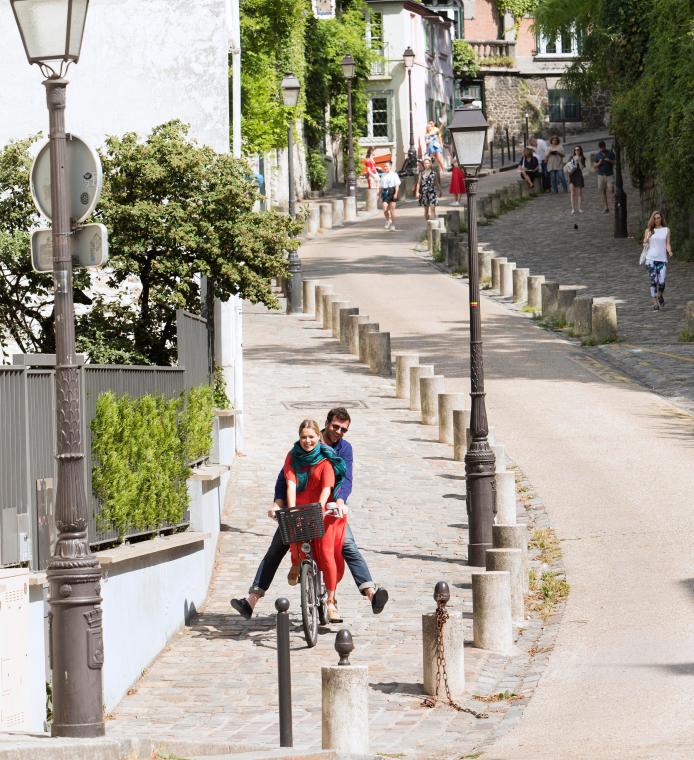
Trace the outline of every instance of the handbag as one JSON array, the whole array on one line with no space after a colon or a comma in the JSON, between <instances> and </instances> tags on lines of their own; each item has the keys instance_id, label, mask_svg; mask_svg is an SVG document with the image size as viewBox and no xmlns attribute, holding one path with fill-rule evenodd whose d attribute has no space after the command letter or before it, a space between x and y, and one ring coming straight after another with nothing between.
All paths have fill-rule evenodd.
<instances>
[{"instance_id":1,"label":"handbag","mask_svg":"<svg viewBox=\"0 0 694 760\"><path fill-rule=\"evenodd\" d=\"M642 251L639 258L639 265L645 265L646 263L647 254L649 249L649 240L643 244Z\"/></svg>"}]
</instances>

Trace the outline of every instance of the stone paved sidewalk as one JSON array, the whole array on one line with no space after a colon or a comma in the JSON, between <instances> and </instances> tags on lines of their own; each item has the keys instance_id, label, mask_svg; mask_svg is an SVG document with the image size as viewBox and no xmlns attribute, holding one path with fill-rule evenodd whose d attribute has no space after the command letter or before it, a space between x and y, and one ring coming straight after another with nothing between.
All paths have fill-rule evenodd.
<instances>
[{"instance_id":1,"label":"stone paved sidewalk","mask_svg":"<svg viewBox=\"0 0 694 760\"><path fill-rule=\"evenodd\" d=\"M357 456L350 522L376 579L388 587L392 599L381 616L374 616L347 574L338 591L340 607L356 641L352 662L369 666L371 751L400 757L433 758L460 757L490 743L517 722L546 665L559 621L529 621L518 641L518 654L505 658L466 647L468 695L510 691L522 699L489 705L470 698L464 704L490 714L485 721L441 706L431 711L421 705L421 613L433 610L432 587L442 578L451 584L453 605L464 612L467 639L471 639L471 571L466 565L466 520L463 464L451 460L452 447L437 442L438 428L421 426L419 416L394 397L393 381L371 376L313 320L249 308L245 323L247 456L237 459L225 512L215 577L207 604L197 619L174 639L115 712L108 724L108 735L229 741L241 747L278 746L274 598L289 595L292 615L292 661L295 746L308 749L320 747L320 666L335 663L334 635L339 626L322 629L317 648L308 651L301 635L298 590L286 587L287 559L253 621L245 622L229 608L229 597L244 593L275 527L264 515L272 496L275 475L303 417L315 416L321 423L328 408L339 403L349 406L354 418L349 435ZM544 527L544 512L524 483L522 488L532 520Z\"/></svg>"}]
</instances>

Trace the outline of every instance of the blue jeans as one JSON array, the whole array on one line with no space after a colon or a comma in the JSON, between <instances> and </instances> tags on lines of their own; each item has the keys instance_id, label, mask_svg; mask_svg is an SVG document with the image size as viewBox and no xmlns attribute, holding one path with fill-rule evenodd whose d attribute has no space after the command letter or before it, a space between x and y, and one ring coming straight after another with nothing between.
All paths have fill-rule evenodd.
<instances>
[{"instance_id":1,"label":"blue jeans","mask_svg":"<svg viewBox=\"0 0 694 760\"><path fill-rule=\"evenodd\" d=\"M566 179L563 170L551 170L550 172L551 188L553 193L558 193L558 188L557 177L561 182L564 192L568 192L568 188Z\"/></svg>"},{"instance_id":2,"label":"blue jeans","mask_svg":"<svg viewBox=\"0 0 694 760\"><path fill-rule=\"evenodd\" d=\"M270 546L259 565L249 593L253 593L261 597L266 593L282 560L288 551L290 546L283 544L278 528L272 539ZM362 592L375 586L367 564L357 546L350 527L348 523L346 529L342 552L345 561L351 573L358 588Z\"/></svg>"}]
</instances>

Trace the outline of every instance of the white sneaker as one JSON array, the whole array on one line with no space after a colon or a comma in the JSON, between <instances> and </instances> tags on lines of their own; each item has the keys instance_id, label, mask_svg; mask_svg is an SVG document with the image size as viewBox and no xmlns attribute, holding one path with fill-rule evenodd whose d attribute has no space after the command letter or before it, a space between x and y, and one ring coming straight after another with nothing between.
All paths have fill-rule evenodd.
<instances>
[{"instance_id":1,"label":"white sneaker","mask_svg":"<svg viewBox=\"0 0 694 760\"><path fill-rule=\"evenodd\" d=\"M573 208L571 211L571 215L575 215L575 211Z\"/></svg>"},{"instance_id":2,"label":"white sneaker","mask_svg":"<svg viewBox=\"0 0 694 760\"><path fill-rule=\"evenodd\" d=\"M457 201L453 201L449 204L452 206L458 207L461 204Z\"/></svg>"},{"instance_id":3,"label":"white sneaker","mask_svg":"<svg viewBox=\"0 0 694 760\"><path fill-rule=\"evenodd\" d=\"M579 208L578 211L579 214L583 214L584 212L583 210Z\"/></svg>"},{"instance_id":4,"label":"white sneaker","mask_svg":"<svg viewBox=\"0 0 694 760\"><path fill-rule=\"evenodd\" d=\"M389 221L387 221L384 226L384 229L388 230L391 229L391 222Z\"/></svg>"},{"instance_id":5,"label":"white sneaker","mask_svg":"<svg viewBox=\"0 0 694 760\"><path fill-rule=\"evenodd\" d=\"M397 231L395 225L392 225L391 223L390 230L391 231Z\"/></svg>"}]
</instances>

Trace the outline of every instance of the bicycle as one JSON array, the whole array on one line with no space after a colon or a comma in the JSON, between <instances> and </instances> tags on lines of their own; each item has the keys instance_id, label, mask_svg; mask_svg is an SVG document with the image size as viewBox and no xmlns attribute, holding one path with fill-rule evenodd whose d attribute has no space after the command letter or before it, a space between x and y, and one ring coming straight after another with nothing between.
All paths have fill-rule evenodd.
<instances>
[{"instance_id":1,"label":"bicycle","mask_svg":"<svg viewBox=\"0 0 694 760\"><path fill-rule=\"evenodd\" d=\"M303 556L300 566L300 580L302 619L305 639L309 648L316 646L318 634L318 624L324 625L328 624L327 609L327 595L322 574L312 554L311 541L324 536L323 512L319 502L305 505L279 509L275 514L278 521L280 535L284 544L300 543Z\"/></svg>"}]
</instances>

